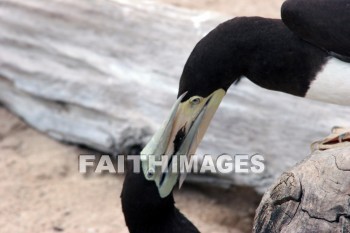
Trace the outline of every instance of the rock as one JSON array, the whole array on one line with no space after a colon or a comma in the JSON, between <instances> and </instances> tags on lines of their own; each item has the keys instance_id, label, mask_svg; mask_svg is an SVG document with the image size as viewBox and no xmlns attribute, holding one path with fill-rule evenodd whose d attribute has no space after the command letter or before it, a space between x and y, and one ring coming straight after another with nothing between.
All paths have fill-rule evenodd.
<instances>
[{"instance_id":1,"label":"rock","mask_svg":"<svg viewBox=\"0 0 350 233\"><path fill-rule=\"evenodd\" d=\"M35 128L59 140L82 144L109 153L120 153L127 148L133 148L129 132L138 132L135 137L135 147L144 143L165 118L176 98L178 83L184 63L197 41L218 24L229 17L208 12L192 11L146 1L68 0L1 0L0 8L0 101L6 106ZM244 79L238 86L232 87L221 105L197 154L210 154L214 156L224 153L233 155L259 153L265 156L266 169L264 174L231 174L225 175L234 184L254 186L259 192L264 192L274 179L286 169L302 159L311 142L322 137L335 125L345 125L348 119L350 109L308 101L283 94L264 90Z\"/></svg>"},{"instance_id":2,"label":"rock","mask_svg":"<svg viewBox=\"0 0 350 233\"><path fill-rule=\"evenodd\" d=\"M284 173L278 180L265 194L256 212L253 232L260 233L266 233L293 232L297 233L310 232L350 232L350 210L349 206L350 182L350 146L347 147L314 152L309 157L289 171Z\"/></svg>"}]
</instances>

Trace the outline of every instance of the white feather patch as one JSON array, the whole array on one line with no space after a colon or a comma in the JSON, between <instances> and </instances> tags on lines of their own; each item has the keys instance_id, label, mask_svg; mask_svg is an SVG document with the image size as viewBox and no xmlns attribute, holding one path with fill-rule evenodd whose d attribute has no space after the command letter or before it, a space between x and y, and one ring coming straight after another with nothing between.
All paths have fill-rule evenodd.
<instances>
[{"instance_id":1,"label":"white feather patch","mask_svg":"<svg viewBox=\"0 0 350 233\"><path fill-rule=\"evenodd\" d=\"M310 84L310 88L306 94L306 98L318 100L331 103L350 106L350 63L344 62L340 60L335 58L331 58L324 66L322 70L318 73L315 80Z\"/></svg>"}]
</instances>

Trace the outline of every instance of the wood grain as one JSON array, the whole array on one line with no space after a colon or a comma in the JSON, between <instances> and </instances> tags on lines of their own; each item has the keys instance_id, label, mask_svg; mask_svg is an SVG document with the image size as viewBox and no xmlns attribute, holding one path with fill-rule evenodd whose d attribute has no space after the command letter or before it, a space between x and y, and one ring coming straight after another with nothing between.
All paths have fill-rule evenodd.
<instances>
[{"instance_id":1,"label":"wood grain","mask_svg":"<svg viewBox=\"0 0 350 233\"><path fill-rule=\"evenodd\" d=\"M350 232L350 210L349 205L350 197L350 147L343 147L345 148L332 149L324 151L317 151L287 172L285 172L265 194L256 212L253 232L260 233L291 232L295 233L312 232Z\"/></svg>"}]
</instances>

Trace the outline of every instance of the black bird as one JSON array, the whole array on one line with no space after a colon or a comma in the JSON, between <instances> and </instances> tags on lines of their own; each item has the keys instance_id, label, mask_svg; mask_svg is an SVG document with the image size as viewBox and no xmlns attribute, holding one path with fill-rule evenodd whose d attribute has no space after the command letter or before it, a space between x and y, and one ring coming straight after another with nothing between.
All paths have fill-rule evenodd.
<instances>
[{"instance_id":1,"label":"black bird","mask_svg":"<svg viewBox=\"0 0 350 233\"><path fill-rule=\"evenodd\" d=\"M171 115L164 125L155 135L141 153L146 156L142 166L147 179L155 181L162 197L167 196L179 178L179 173L165 173L155 169L156 165L149 161L153 155L157 160L164 154L168 155L183 154L190 155L194 153L206 130L210 121L229 87L244 77L264 88L289 94L337 104L350 106L350 0L286 0L283 5L281 11L282 20L257 17L238 17L227 21L221 24L200 40L191 53L184 67L179 86L178 99L172 110Z\"/></svg>"},{"instance_id":2,"label":"black bird","mask_svg":"<svg viewBox=\"0 0 350 233\"><path fill-rule=\"evenodd\" d=\"M124 182L121 196L123 213L130 233L200 233L197 229L174 205L174 200L172 192L166 198L161 198L158 192L156 184L152 181L147 181L142 172L137 173L132 170L134 169L128 169Z\"/></svg>"}]
</instances>

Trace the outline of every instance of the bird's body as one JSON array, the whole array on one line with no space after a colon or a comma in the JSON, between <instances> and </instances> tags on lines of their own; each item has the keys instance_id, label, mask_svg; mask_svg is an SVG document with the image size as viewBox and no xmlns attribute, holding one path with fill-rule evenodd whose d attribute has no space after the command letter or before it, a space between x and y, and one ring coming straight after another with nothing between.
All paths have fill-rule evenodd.
<instances>
[{"instance_id":1,"label":"bird's body","mask_svg":"<svg viewBox=\"0 0 350 233\"><path fill-rule=\"evenodd\" d=\"M330 57L327 61L323 66L321 71L317 73L315 78L310 84L310 86L305 96L307 98L313 99L325 102L341 105L350 106L350 63L345 62L334 57Z\"/></svg>"},{"instance_id":2,"label":"bird's body","mask_svg":"<svg viewBox=\"0 0 350 233\"><path fill-rule=\"evenodd\" d=\"M287 0L282 6L281 13L282 19L285 25L296 35L309 44L322 49L328 54L328 60L323 66L321 71L310 84L309 89L305 97L331 103L350 106L350 98L348 93L350 92L350 0L311 0L307 1L303 0Z\"/></svg>"},{"instance_id":3,"label":"bird's body","mask_svg":"<svg viewBox=\"0 0 350 233\"><path fill-rule=\"evenodd\" d=\"M139 173L134 172L130 169L126 175L121 196L123 213L124 213L126 223L129 229L130 233L200 233L197 229L174 205L174 200L172 194L164 198L160 198L155 182L147 181L142 173L138 172Z\"/></svg>"},{"instance_id":4,"label":"bird's body","mask_svg":"<svg viewBox=\"0 0 350 233\"><path fill-rule=\"evenodd\" d=\"M288 0L283 3L281 10L281 17L284 23L291 31L304 40L331 53L336 53L336 56L344 57L344 59L350 61L350 29L349 25L350 15L350 0Z\"/></svg>"}]
</instances>

